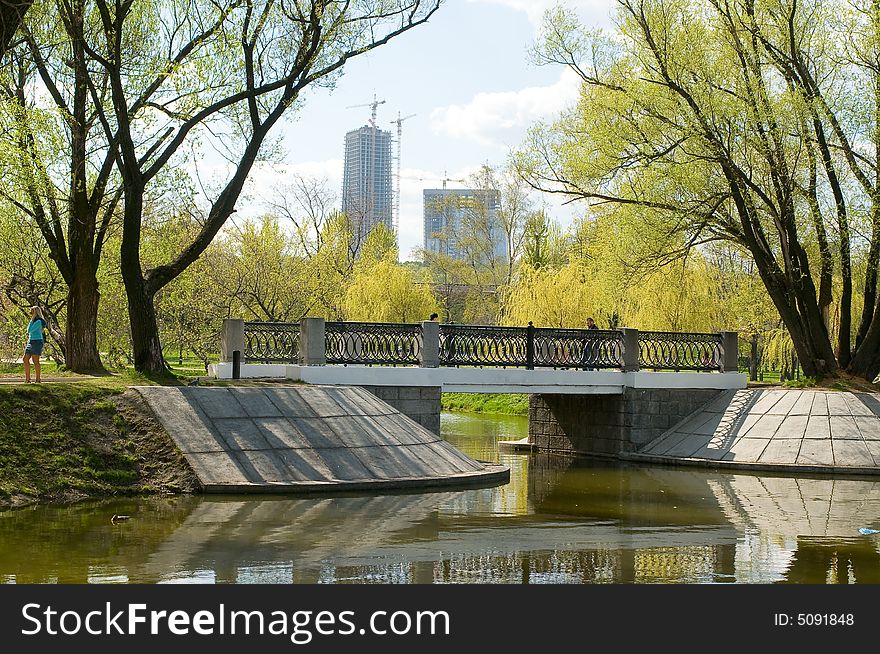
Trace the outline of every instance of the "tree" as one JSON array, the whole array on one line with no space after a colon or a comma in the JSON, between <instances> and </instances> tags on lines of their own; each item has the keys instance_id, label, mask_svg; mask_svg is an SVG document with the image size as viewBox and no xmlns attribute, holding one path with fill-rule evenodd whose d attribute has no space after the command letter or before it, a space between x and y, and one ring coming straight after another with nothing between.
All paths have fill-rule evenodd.
<instances>
[{"instance_id":1,"label":"tree","mask_svg":"<svg viewBox=\"0 0 880 654\"><path fill-rule=\"evenodd\" d=\"M0 58L4 55L13 39L15 33L28 10L33 3L33 0L0 0Z\"/></svg>"},{"instance_id":2,"label":"tree","mask_svg":"<svg viewBox=\"0 0 880 654\"><path fill-rule=\"evenodd\" d=\"M78 292L81 283L93 286L90 276L100 255L101 234L117 200L121 202L121 271L127 295L135 368L152 373L165 371L154 303L155 295L198 259L231 216L254 163L271 152L270 134L287 110L301 102L301 91L314 84L331 85L349 59L374 49L431 18L441 0L358 0L342 3L326 0L290 3L267 0L165 0L156 3L145 0L63 0L47 8L53 28L50 38L43 28L26 20L23 30L27 52L19 52L20 65L36 67L60 114L70 117L72 139L89 143L73 150L88 155L74 158L73 205L82 209L67 225L86 236L72 266L69 285ZM169 260L147 268L141 256L144 207L165 194L175 172L186 170L188 148L197 149L199 143L213 146L226 158L230 174L207 200L199 232ZM58 253L61 245L51 220L44 220L43 235ZM82 339L87 327L76 321L67 335ZM111 173L117 174L121 185L110 189ZM97 303L96 287L86 293ZM68 320L72 320L75 308L71 303Z\"/></svg>"},{"instance_id":3,"label":"tree","mask_svg":"<svg viewBox=\"0 0 880 654\"><path fill-rule=\"evenodd\" d=\"M410 323L426 320L429 315L437 310L438 305L429 288L423 284L418 284L413 272L387 257L377 262L368 262L356 270L345 299L346 315L349 320L383 322Z\"/></svg>"},{"instance_id":4,"label":"tree","mask_svg":"<svg viewBox=\"0 0 880 654\"><path fill-rule=\"evenodd\" d=\"M839 368L873 380L880 371L880 307L877 303L877 261L880 254L880 185L877 180L880 125L878 33L880 4L876 1L854 3L796 0L618 0L619 40L583 29L571 14L560 9L546 15L544 37L533 53L539 62L569 65L583 80L580 102L552 125L537 126L519 159L520 172L536 187L566 194L596 204L630 205L645 209L671 233L681 234L682 253L723 239L747 250L808 375L834 374ZM863 282L865 305L857 331L853 327L853 250L865 259ZM839 270L836 330L831 333L832 269Z\"/></svg>"}]
</instances>

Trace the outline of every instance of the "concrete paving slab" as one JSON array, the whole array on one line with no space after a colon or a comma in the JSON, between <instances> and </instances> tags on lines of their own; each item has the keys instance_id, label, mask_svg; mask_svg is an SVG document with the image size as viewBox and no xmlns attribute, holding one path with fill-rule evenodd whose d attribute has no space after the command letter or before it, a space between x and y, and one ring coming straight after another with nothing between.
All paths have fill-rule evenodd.
<instances>
[{"instance_id":1,"label":"concrete paving slab","mask_svg":"<svg viewBox=\"0 0 880 654\"><path fill-rule=\"evenodd\" d=\"M297 389L288 390L282 391L280 388L277 392L267 393L267 396L272 404L280 411L283 416L290 418L308 418L317 417L318 414L313 410L309 404L300 394Z\"/></svg>"},{"instance_id":2,"label":"concrete paving slab","mask_svg":"<svg viewBox=\"0 0 880 654\"><path fill-rule=\"evenodd\" d=\"M856 395L859 399L875 416L880 417L880 399L877 395L866 393L856 393Z\"/></svg>"},{"instance_id":3,"label":"concrete paving slab","mask_svg":"<svg viewBox=\"0 0 880 654\"><path fill-rule=\"evenodd\" d=\"M732 404L737 404L747 402L755 393L755 391L742 390L736 391L733 390L723 391L717 398L716 398L706 405L703 410L712 413L720 413L725 411Z\"/></svg>"},{"instance_id":4,"label":"concrete paving slab","mask_svg":"<svg viewBox=\"0 0 880 654\"><path fill-rule=\"evenodd\" d=\"M249 417L243 406L236 400L234 395L226 388L194 388L188 395L190 401L196 402L206 416L211 419L222 418L244 418Z\"/></svg>"},{"instance_id":5,"label":"concrete paving slab","mask_svg":"<svg viewBox=\"0 0 880 654\"><path fill-rule=\"evenodd\" d=\"M772 438L784 420L785 416L779 415L765 414L759 418L753 426L742 436L747 439L753 438L760 439L768 439Z\"/></svg>"},{"instance_id":6,"label":"concrete paving slab","mask_svg":"<svg viewBox=\"0 0 880 654\"><path fill-rule=\"evenodd\" d=\"M307 442L300 432L289 419L281 417L282 418L254 418L253 421L270 447L276 449L304 448L309 446Z\"/></svg>"},{"instance_id":7,"label":"concrete paving slab","mask_svg":"<svg viewBox=\"0 0 880 654\"><path fill-rule=\"evenodd\" d=\"M864 404L860 396L862 394L850 393L846 393L845 397L851 413L854 416L862 416L869 417L874 415L870 408Z\"/></svg>"},{"instance_id":8,"label":"concrete paving slab","mask_svg":"<svg viewBox=\"0 0 880 654\"><path fill-rule=\"evenodd\" d=\"M822 440L805 438L802 442L801 449L797 459L796 463L802 465L834 466L834 459L832 447L830 439Z\"/></svg>"},{"instance_id":9,"label":"concrete paving slab","mask_svg":"<svg viewBox=\"0 0 880 654\"><path fill-rule=\"evenodd\" d=\"M769 442L759 458L757 462L766 463L795 464L800 450L801 440L785 439L774 439Z\"/></svg>"},{"instance_id":10,"label":"concrete paving slab","mask_svg":"<svg viewBox=\"0 0 880 654\"><path fill-rule=\"evenodd\" d=\"M827 415L810 415L808 420L807 427L804 438L812 440L826 440L831 438L830 425L829 419Z\"/></svg>"},{"instance_id":11,"label":"concrete paving slab","mask_svg":"<svg viewBox=\"0 0 880 654\"><path fill-rule=\"evenodd\" d=\"M292 479L299 481L325 482L333 476L331 470L316 452L310 449L288 449L286 450L278 450L278 454L291 472Z\"/></svg>"},{"instance_id":12,"label":"concrete paving slab","mask_svg":"<svg viewBox=\"0 0 880 654\"><path fill-rule=\"evenodd\" d=\"M810 412L812 416L828 415L827 393L823 392L815 392L813 404Z\"/></svg>"},{"instance_id":13,"label":"concrete paving slab","mask_svg":"<svg viewBox=\"0 0 880 654\"><path fill-rule=\"evenodd\" d=\"M815 392L811 391L802 391L789 413L789 415L809 415L814 400Z\"/></svg>"},{"instance_id":14,"label":"concrete paving slab","mask_svg":"<svg viewBox=\"0 0 880 654\"><path fill-rule=\"evenodd\" d=\"M798 441L803 438L807 427L808 416L804 415L787 415L777 430L774 435L774 439L797 439Z\"/></svg>"},{"instance_id":15,"label":"concrete paving slab","mask_svg":"<svg viewBox=\"0 0 880 654\"><path fill-rule=\"evenodd\" d=\"M214 430L211 422L196 403L188 401L180 388L152 387L138 387L137 390L154 412L166 431L173 436L182 452L223 452L226 447L225 441Z\"/></svg>"},{"instance_id":16,"label":"concrete paving slab","mask_svg":"<svg viewBox=\"0 0 880 654\"><path fill-rule=\"evenodd\" d=\"M672 432L663 438L653 441L643 451L649 454L666 456L671 449L684 441L693 438L692 434L677 432Z\"/></svg>"},{"instance_id":17,"label":"concrete paving slab","mask_svg":"<svg viewBox=\"0 0 880 654\"><path fill-rule=\"evenodd\" d=\"M850 407L845 396L851 394L842 392L840 393L830 393L826 394L829 415L834 416L852 416Z\"/></svg>"},{"instance_id":18,"label":"concrete paving slab","mask_svg":"<svg viewBox=\"0 0 880 654\"><path fill-rule=\"evenodd\" d=\"M796 391L785 392L782 396L767 412L768 414L779 415L789 415L803 391Z\"/></svg>"},{"instance_id":19,"label":"concrete paving slab","mask_svg":"<svg viewBox=\"0 0 880 654\"><path fill-rule=\"evenodd\" d=\"M374 416L374 419L377 424L388 432L403 445L411 445L432 443L441 440L439 436L428 430L409 418L401 414L396 414L387 416Z\"/></svg>"},{"instance_id":20,"label":"concrete paving slab","mask_svg":"<svg viewBox=\"0 0 880 654\"><path fill-rule=\"evenodd\" d=\"M665 453L666 456L675 457L681 457L690 458L697 452L708 446L709 438L705 435L692 435L688 438L682 439L680 442L668 449Z\"/></svg>"},{"instance_id":21,"label":"concrete paving slab","mask_svg":"<svg viewBox=\"0 0 880 654\"><path fill-rule=\"evenodd\" d=\"M346 411L328 394L325 388L305 387L297 389L300 397L306 402L316 415L323 418L332 417L336 417L346 415Z\"/></svg>"},{"instance_id":22,"label":"concrete paving slab","mask_svg":"<svg viewBox=\"0 0 880 654\"><path fill-rule=\"evenodd\" d=\"M863 440L859 429L853 417L848 415L832 415L830 418L830 424L832 439L839 440L843 439L848 440L856 440L861 441Z\"/></svg>"},{"instance_id":23,"label":"concrete paving slab","mask_svg":"<svg viewBox=\"0 0 880 654\"><path fill-rule=\"evenodd\" d=\"M238 462L227 452L203 452L186 456L188 462L203 485L224 484L245 484L249 482Z\"/></svg>"},{"instance_id":24,"label":"concrete paving slab","mask_svg":"<svg viewBox=\"0 0 880 654\"><path fill-rule=\"evenodd\" d=\"M370 472L351 451L345 448L335 448L333 449L316 450L315 452L331 471L332 479L346 481L365 480L373 478Z\"/></svg>"},{"instance_id":25,"label":"concrete paving slab","mask_svg":"<svg viewBox=\"0 0 880 654\"><path fill-rule=\"evenodd\" d=\"M783 397L784 393L778 390L761 390L759 393L759 397L750 410L751 413L765 414L769 412L776 403Z\"/></svg>"},{"instance_id":26,"label":"concrete paving slab","mask_svg":"<svg viewBox=\"0 0 880 654\"><path fill-rule=\"evenodd\" d=\"M869 467L874 465L874 460L864 441L860 440L832 440L832 446L835 463L836 465L857 466L862 466Z\"/></svg>"},{"instance_id":27,"label":"concrete paving slab","mask_svg":"<svg viewBox=\"0 0 880 654\"><path fill-rule=\"evenodd\" d=\"M865 441L866 446L871 454L873 458L875 466L880 466L880 441Z\"/></svg>"},{"instance_id":28,"label":"concrete paving slab","mask_svg":"<svg viewBox=\"0 0 880 654\"><path fill-rule=\"evenodd\" d=\"M326 395L336 404L342 409L341 416L349 417L352 416L362 416L373 415L373 410L375 405L371 402L367 404L362 397L351 388L347 387L329 387L325 388Z\"/></svg>"},{"instance_id":29,"label":"concrete paving slab","mask_svg":"<svg viewBox=\"0 0 880 654\"><path fill-rule=\"evenodd\" d=\"M860 416L856 416L855 419L857 425L864 440L869 441L880 441L880 418L874 416L868 417Z\"/></svg>"},{"instance_id":30,"label":"concrete paving slab","mask_svg":"<svg viewBox=\"0 0 880 654\"><path fill-rule=\"evenodd\" d=\"M769 439L743 438L734 443L729 452L730 460L741 462L757 462L770 440Z\"/></svg>"},{"instance_id":31,"label":"concrete paving slab","mask_svg":"<svg viewBox=\"0 0 880 654\"><path fill-rule=\"evenodd\" d=\"M710 435L714 434L721 424L724 418L724 415L719 413L711 414L704 414L702 415L709 415L708 419L701 423L692 433L703 435Z\"/></svg>"},{"instance_id":32,"label":"concrete paving slab","mask_svg":"<svg viewBox=\"0 0 880 654\"><path fill-rule=\"evenodd\" d=\"M265 451L237 451L232 453L234 458L247 480L251 483L277 482L291 479L292 475L284 461L277 450L267 450Z\"/></svg>"},{"instance_id":33,"label":"concrete paving slab","mask_svg":"<svg viewBox=\"0 0 880 654\"><path fill-rule=\"evenodd\" d=\"M396 451L402 448L382 447L368 447L351 451L365 467L371 472L374 477L382 479L390 479L409 476L427 476L431 472L425 467L420 465L416 466L413 460L396 455Z\"/></svg>"},{"instance_id":34,"label":"concrete paving slab","mask_svg":"<svg viewBox=\"0 0 880 654\"><path fill-rule=\"evenodd\" d=\"M249 418L226 418L213 420L213 424L222 437L228 450L267 450L272 448L256 424Z\"/></svg>"},{"instance_id":35,"label":"concrete paving slab","mask_svg":"<svg viewBox=\"0 0 880 654\"><path fill-rule=\"evenodd\" d=\"M324 418L291 418L290 421L293 425L297 433L297 438L301 438L305 442L306 446L315 449L323 449L344 448L345 444L342 440L326 423Z\"/></svg>"},{"instance_id":36,"label":"concrete paving slab","mask_svg":"<svg viewBox=\"0 0 880 654\"><path fill-rule=\"evenodd\" d=\"M279 408L273 404L262 388L236 387L230 387L229 392L238 402L243 408L246 414L251 417L280 417L283 415Z\"/></svg>"}]
</instances>

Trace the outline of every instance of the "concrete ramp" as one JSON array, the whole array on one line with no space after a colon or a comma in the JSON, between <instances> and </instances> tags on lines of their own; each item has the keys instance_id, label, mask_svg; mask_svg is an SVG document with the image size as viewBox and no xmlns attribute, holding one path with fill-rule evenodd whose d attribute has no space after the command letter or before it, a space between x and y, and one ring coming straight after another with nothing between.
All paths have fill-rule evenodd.
<instances>
[{"instance_id":1,"label":"concrete ramp","mask_svg":"<svg viewBox=\"0 0 880 654\"><path fill-rule=\"evenodd\" d=\"M880 474L880 395L869 393L777 389L773 390L748 389L726 392L689 416L635 453L627 455L627 459L764 469L801 470L807 472Z\"/></svg>"},{"instance_id":2,"label":"concrete ramp","mask_svg":"<svg viewBox=\"0 0 880 654\"><path fill-rule=\"evenodd\" d=\"M186 457L207 492L319 492L449 486L492 485L509 482L509 468L476 461L365 390L357 387L284 386L274 387L168 387L153 386L136 388Z\"/></svg>"}]
</instances>

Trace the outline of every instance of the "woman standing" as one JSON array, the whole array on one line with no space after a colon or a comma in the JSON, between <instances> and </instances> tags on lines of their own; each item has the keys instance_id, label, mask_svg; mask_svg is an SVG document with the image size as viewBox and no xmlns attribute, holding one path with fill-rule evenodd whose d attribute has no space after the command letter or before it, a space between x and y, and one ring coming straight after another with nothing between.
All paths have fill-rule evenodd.
<instances>
[{"instance_id":1,"label":"woman standing","mask_svg":"<svg viewBox=\"0 0 880 654\"><path fill-rule=\"evenodd\" d=\"M36 383L41 383L40 355L42 354L44 343L43 331L46 327L46 322L38 306L33 306L30 308L31 320L28 326L28 334L29 338L26 346L23 360L24 364L25 378L25 383L30 383L30 364L33 360L35 372L35 379Z\"/></svg>"}]
</instances>

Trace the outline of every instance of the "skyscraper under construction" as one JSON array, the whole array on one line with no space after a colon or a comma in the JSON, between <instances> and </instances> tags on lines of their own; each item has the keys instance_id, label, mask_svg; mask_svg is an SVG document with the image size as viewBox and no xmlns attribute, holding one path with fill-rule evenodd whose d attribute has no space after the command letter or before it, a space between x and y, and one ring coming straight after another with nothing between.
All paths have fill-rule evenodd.
<instances>
[{"instance_id":1,"label":"skyscraper under construction","mask_svg":"<svg viewBox=\"0 0 880 654\"><path fill-rule=\"evenodd\" d=\"M392 140L391 133L377 128L374 123L346 133L345 142L345 155L342 198L342 211L351 219L354 230L355 247L359 249L367 234L380 222L392 231Z\"/></svg>"}]
</instances>

